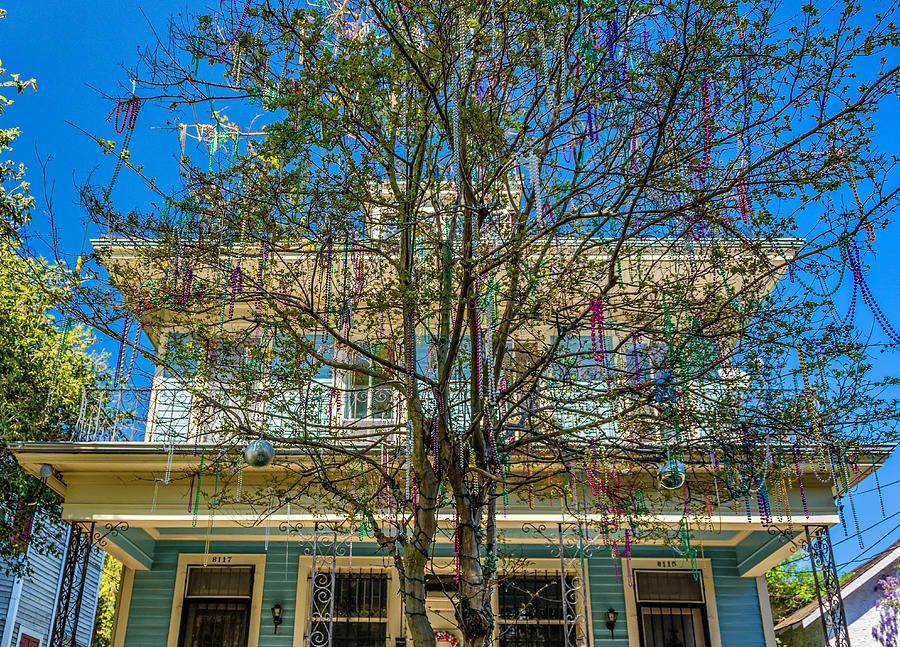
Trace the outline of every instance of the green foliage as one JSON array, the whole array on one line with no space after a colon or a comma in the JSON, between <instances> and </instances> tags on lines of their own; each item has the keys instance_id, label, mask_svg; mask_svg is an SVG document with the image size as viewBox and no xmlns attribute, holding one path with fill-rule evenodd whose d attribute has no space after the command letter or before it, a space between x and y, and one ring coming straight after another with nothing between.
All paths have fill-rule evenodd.
<instances>
[{"instance_id":1,"label":"green foliage","mask_svg":"<svg viewBox=\"0 0 900 647\"><path fill-rule=\"evenodd\" d=\"M772 610L773 618L776 623L815 600L816 596L812 573L799 564L796 557L792 557L773 568L766 573L766 579Z\"/></svg>"},{"instance_id":2,"label":"green foliage","mask_svg":"<svg viewBox=\"0 0 900 647\"><path fill-rule=\"evenodd\" d=\"M91 647L108 647L111 643L112 631L116 610L117 598L122 572L122 563L111 556L106 554L100 584L99 595L91 644Z\"/></svg>"},{"instance_id":3,"label":"green foliage","mask_svg":"<svg viewBox=\"0 0 900 647\"><path fill-rule=\"evenodd\" d=\"M27 503L24 514L3 516L0 520L0 556L8 569L18 570L26 565L22 543L14 541L25 518L33 515L34 525L30 541L33 550L42 551L51 549L58 528L51 522L59 516L59 498L40 481L26 474L12 456L6 443L10 441L48 441L68 439L77 418L82 388L94 382L99 368L97 360L88 353L92 338L79 327L72 327L65 337L65 350L62 346L61 332L52 313L55 268L43 262L22 260L16 255L17 247L8 241L1 241L0 250L5 260L0 267L0 442L0 510L14 510L22 502ZM53 388L53 399L47 396Z\"/></svg>"},{"instance_id":4,"label":"green foliage","mask_svg":"<svg viewBox=\"0 0 900 647\"><path fill-rule=\"evenodd\" d=\"M809 563L795 555L789 558L766 573L766 580L774 622L777 623L791 614L816 600L816 591L813 573L808 569ZM854 573L850 572L838 577L842 583L851 577Z\"/></svg>"},{"instance_id":5,"label":"green foliage","mask_svg":"<svg viewBox=\"0 0 900 647\"><path fill-rule=\"evenodd\" d=\"M6 226L12 225L17 226L24 224L33 205L33 199L30 194L28 183L24 181L25 173L24 166L8 160L0 160L0 221ZM17 93L23 93L27 87L37 88L34 78L24 81L20 79L18 74L10 74L8 79L0 59L0 88L15 88ZM0 128L0 155L11 149L11 145L20 132L17 128ZM13 101L0 92L0 115ZM5 17L5 10L0 9L0 20Z\"/></svg>"}]
</instances>

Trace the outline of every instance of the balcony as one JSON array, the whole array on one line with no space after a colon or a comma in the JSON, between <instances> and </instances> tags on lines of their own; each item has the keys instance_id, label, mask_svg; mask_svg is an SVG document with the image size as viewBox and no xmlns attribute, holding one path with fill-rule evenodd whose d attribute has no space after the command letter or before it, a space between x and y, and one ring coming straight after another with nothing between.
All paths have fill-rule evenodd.
<instances>
[{"instance_id":1,"label":"balcony","mask_svg":"<svg viewBox=\"0 0 900 647\"><path fill-rule=\"evenodd\" d=\"M85 389L82 394L78 418L70 440L74 442L122 442L146 440L147 422L149 418L151 395L151 389L103 389Z\"/></svg>"}]
</instances>

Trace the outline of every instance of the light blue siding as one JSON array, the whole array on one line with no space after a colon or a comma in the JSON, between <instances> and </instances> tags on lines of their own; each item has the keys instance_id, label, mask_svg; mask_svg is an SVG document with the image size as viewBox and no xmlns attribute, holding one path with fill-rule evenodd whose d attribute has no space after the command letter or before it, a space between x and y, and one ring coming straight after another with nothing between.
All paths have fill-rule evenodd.
<instances>
[{"instance_id":1,"label":"light blue siding","mask_svg":"<svg viewBox=\"0 0 900 647\"><path fill-rule=\"evenodd\" d=\"M4 630L13 588L15 584L15 578L11 575L0 572L0 636L3 635Z\"/></svg>"},{"instance_id":2,"label":"light blue siding","mask_svg":"<svg viewBox=\"0 0 900 647\"><path fill-rule=\"evenodd\" d=\"M189 430L192 394L186 390L178 379L172 376L165 376L160 382L156 406L156 421L154 431L154 441L159 442L168 441L183 442L190 438Z\"/></svg>"},{"instance_id":3,"label":"light blue siding","mask_svg":"<svg viewBox=\"0 0 900 647\"><path fill-rule=\"evenodd\" d=\"M156 647L166 643L179 553L203 553L204 541L157 541L154 553L153 570L135 572L130 615L124 647ZM755 580L738 575L738 559L734 549L717 547L705 550L705 557L711 559L716 600L722 644L728 646L761 647L765 645ZM295 542L271 541L267 552L260 635L260 647L287 647L292 644L294 626L297 616L305 616L305 610L295 609L298 562L303 546ZM628 629L625 614L625 588L624 575L607 551L586 558L592 619L593 644L605 647L627 647ZM554 557L548 544L513 543L504 547L506 552L526 558ZM213 542L210 552L233 553L264 553L264 544L259 541L243 542ZM660 548L641 546L634 549L633 556L673 559L673 552ZM283 607L285 621L275 636L268 609L277 603ZM616 609L620 614L615 630L615 638L611 639L605 625L607 608ZM354 543L354 555L373 554L374 544ZM435 556L452 556L452 545L440 544L434 552Z\"/></svg>"},{"instance_id":4,"label":"light blue siding","mask_svg":"<svg viewBox=\"0 0 900 647\"><path fill-rule=\"evenodd\" d=\"M167 641L179 553L203 553L205 542L158 542L154 554L154 569L135 572L128 626L126 632L125 647L158 647ZM259 646L264 647L290 647L292 643L296 611L296 591L300 550L297 542L280 542L272 541L267 552ZM211 552L234 553L265 553L263 542L217 542L210 547ZM275 636L269 610L276 602L282 606L284 621Z\"/></svg>"}]
</instances>

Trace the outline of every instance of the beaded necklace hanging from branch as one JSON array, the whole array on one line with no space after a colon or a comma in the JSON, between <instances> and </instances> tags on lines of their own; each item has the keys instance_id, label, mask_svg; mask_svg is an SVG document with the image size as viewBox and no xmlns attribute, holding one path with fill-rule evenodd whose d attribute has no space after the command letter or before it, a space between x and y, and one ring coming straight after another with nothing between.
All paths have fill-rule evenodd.
<instances>
[{"instance_id":1,"label":"beaded necklace hanging from branch","mask_svg":"<svg viewBox=\"0 0 900 647\"><path fill-rule=\"evenodd\" d=\"M53 367L53 372L51 378L51 383L48 392L46 403L46 408L50 408L53 404L55 397L58 380L59 368L61 366L68 344L68 338L72 323L72 316L67 316L63 330L60 336L60 340L56 356Z\"/></svg>"},{"instance_id":2,"label":"beaded necklace hanging from branch","mask_svg":"<svg viewBox=\"0 0 900 647\"><path fill-rule=\"evenodd\" d=\"M864 224L867 235L867 240L872 243L875 239L875 231L873 226L867 217L861 200L858 191L855 174L854 174L849 161L848 156L841 154L841 150L837 152L841 158L846 169L854 197L860 216L860 221Z\"/></svg>"},{"instance_id":3,"label":"beaded necklace hanging from branch","mask_svg":"<svg viewBox=\"0 0 900 647\"><path fill-rule=\"evenodd\" d=\"M850 312L852 313L855 303L856 288L858 288L863 300L872 312L876 320L883 331L887 334L893 345L900 345L900 335L890 324L874 297L863 276L859 250L854 242L848 254L848 258L851 270L853 274L855 288Z\"/></svg>"},{"instance_id":4,"label":"beaded necklace hanging from branch","mask_svg":"<svg viewBox=\"0 0 900 647\"><path fill-rule=\"evenodd\" d=\"M211 505L208 512L208 519L204 550L204 566L207 564L210 544L215 513L216 512L218 488L219 469L218 460L215 467L214 486L214 490Z\"/></svg>"},{"instance_id":5,"label":"beaded necklace hanging from branch","mask_svg":"<svg viewBox=\"0 0 900 647\"><path fill-rule=\"evenodd\" d=\"M105 190L101 201L102 205L106 205L112 190L116 182L122 166L129 153L130 142L133 134L140 105L140 99L132 93L132 97L124 102L117 102L116 113L116 121L114 125L117 133L121 133L124 129L126 132L121 148L117 156L117 162L110 183ZM120 129L118 121L120 110L123 103L126 107L124 118Z\"/></svg>"}]
</instances>

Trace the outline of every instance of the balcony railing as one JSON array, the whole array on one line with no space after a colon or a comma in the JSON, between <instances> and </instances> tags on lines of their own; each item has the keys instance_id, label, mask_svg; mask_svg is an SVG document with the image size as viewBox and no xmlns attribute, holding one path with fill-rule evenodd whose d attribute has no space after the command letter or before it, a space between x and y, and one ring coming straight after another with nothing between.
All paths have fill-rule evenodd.
<instances>
[{"instance_id":1,"label":"balcony railing","mask_svg":"<svg viewBox=\"0 0 900 647\"><path fill-rule=\"evenodd\" d=\"M141 441L145 439L146 428L150 407L151 389L119 389L100 388L83 390L78 417L71 440L76 442L115 441Z\"/></svg>"}]
</instances>

